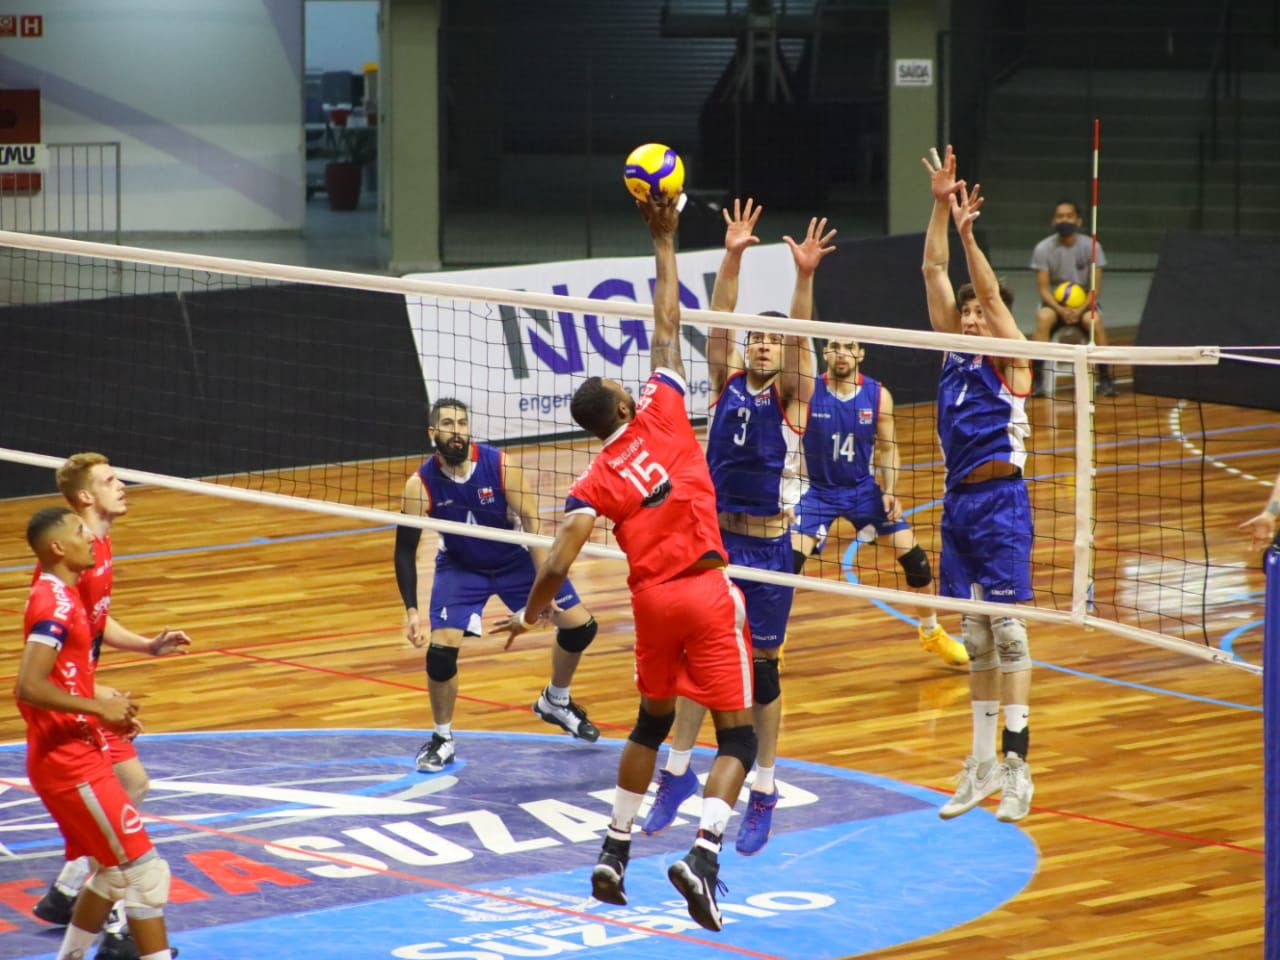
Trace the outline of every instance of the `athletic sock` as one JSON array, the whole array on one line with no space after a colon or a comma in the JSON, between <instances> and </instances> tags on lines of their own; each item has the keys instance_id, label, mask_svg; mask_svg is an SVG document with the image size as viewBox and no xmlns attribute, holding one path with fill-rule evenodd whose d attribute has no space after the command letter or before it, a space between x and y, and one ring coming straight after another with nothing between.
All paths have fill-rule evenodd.
<instances>
[{"instance_id":1,"label":"athletic sock","mask_svg":"<svg viewBox=\"0 0 1280 960\"><path fill-rule=\"evenodd\" d=\"M973 722L973 737L972 754L981 765L996 758L995 746L995 736L1000 715L1000 701L976 701L972 702Z\"/></svg>"},{"instance_id":2,"label":"athletic sock","mask_svg":"<svg viewBox=\"0 0 1280 960\"><path fill-rule=\"evenodd\" d=\"M692 754L692 750L679 751L673 748L669 750L664 769L672 774L676 776L682 776L689 768Z\"/></svg>"},{"instance_id":3,"label":"athletic sock","mask_svg":"<svg viewBox=\"0 0 1280 960\"><path fill-rule=\"evenodd\" d=\"M774 793L776 790L774 777L775 771L774 766L766 767L757 766L754 781L752 785L753 790L760 793Z\"/></svg>"}]
</instances>

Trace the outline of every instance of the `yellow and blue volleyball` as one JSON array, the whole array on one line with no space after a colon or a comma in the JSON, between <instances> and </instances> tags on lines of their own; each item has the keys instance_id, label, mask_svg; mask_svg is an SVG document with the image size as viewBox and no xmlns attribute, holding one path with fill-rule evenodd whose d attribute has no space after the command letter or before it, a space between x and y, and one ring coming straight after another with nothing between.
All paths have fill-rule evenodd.
<instances>
[{"instance_id":1,"label":"yellow and blue volleyball","mask_svg":"<svg viewBox=\"0 0 1280 960\"><path fill-rule=\"evenodd\" d=\"M1058 285L1053 292L1053 296L1058 303L1071 309L1078 309L1084 306L1088 299L1088 294L1082 286L1069 282L1065 282Z\"/></svg>"},{"instance_id":2,"label":"yellow and blue volleyball","mask_svg":"<svg viewBox=\"0 0 1280 960\"><path fill-rule=\"evenodd\" d=\"M674 150L662 144L650 143L636 147L627 157L624 169L624 182L629 192L640 201L652 198L656 201L678 198L683 188L685 173L682 160Z\"/></svg>"}]
</instances>

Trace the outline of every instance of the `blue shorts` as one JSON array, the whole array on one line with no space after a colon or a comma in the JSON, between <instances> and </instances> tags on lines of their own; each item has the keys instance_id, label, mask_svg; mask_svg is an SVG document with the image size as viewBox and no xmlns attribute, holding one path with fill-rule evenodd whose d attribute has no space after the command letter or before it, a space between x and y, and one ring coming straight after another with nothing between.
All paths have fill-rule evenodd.
<instances>
[{"instance_id":1,"label":"blue shorts","mask_svg":"<svg viewBox=\"0 0 1280 960\"><path fill-rule=\"evenodd\" d=\"M733 583L738 586L744 596L752 648L771 649L780 647L785 639L786 629L795 589L753 581L734 579ZM721 529L721 536L731 564L787 573L794 573L789 533L770 539L731 533Z\"/></svg>"},{"instance_id":2,"label":"blue shorts","mask_svg":"<svg viewBox=\"0 0 1280 960\"><path fill-rule=\"evenodd\" d=\"M525 562L497 571L490 572L473 570L450 560L446 554L438 554L429 605L430 630L459 629L467 636L481 636L483 632L481 614L488 601L495 593L512 612L524 607L536 573L532 557L528 557ZM556 605L566 610L582 603L572 584L567 578L555 600Z\"/></svg>"},{"instance_id":3,"label":"blue shorts","mask_svg":"<svg viewBox=\"0 0 1280 960\"><path fill-rule=\"evenodd\" d=\"M849 488L818 488L812 485L801 496L797 510L796 530L805 535L814 537L819 551L823 549L831 528L842 516L858 531L867 526L875 526L878 537L910 529L910 525L904 520L890 521L884 509L882 489L874 481Z\"/></svg>"},{"instance_id":4,"label":"blue shorts","mask_svg":"<svg viewBox=\"0 0 1280 960\"><path fill-rule=\"evenodd\" d=\"M981 587L983 599L994 602L1020 602L1032 599L1031 566L1033 524L1026 484L1020 477L994 479L972 484L961 484L945 495L941 526L942 538L939 591L942 596L972 599L974 583Z\"/></svg>"}]
</instances>

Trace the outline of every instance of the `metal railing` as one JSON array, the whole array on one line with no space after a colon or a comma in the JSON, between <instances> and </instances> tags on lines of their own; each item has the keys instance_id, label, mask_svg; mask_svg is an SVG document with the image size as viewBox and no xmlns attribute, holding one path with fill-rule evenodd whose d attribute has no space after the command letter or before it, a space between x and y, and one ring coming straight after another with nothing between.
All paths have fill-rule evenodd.
<instances>
[{"instance_id":1,"label":"metal railing","mask_svg":"<svg viewBox=\"0 0 1280 960\"><path fill-rule=\"evenodd\" d=\"M121 228L121 145L118 141L92 143L46 143L47 165L39 174L38 185L32 187L29 174L18 175L14 180L0 180L0 229L90 239L119 244Z\"/></svg>"}]
</instances>

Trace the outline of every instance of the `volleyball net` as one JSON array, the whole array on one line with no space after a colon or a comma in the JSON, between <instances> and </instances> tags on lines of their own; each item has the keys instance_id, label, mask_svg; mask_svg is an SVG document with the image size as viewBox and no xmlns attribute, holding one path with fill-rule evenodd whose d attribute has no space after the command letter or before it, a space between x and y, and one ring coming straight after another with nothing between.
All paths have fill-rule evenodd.
<instances>
[{"instance_id":1,"label":"volleyball net","mask_svg":"<svg viewBox=\"0 0 1280 960\"><path fill-rule=\"evenodd\" d=\"M53 492L48 470L79 449L105 452L124 479L219 497L528 545L540 541L530 532L401 515L404 480L431 454L427 431L431 403L451 398L468 406L471 439L503 447L508 462L520 465L546 536L554 533L568 488L600 446L571 421L568 398L584 377L603 374L634 388L648 376L653 258L630 258L583 297L441 282L435 279L384 277L173 253L0 232L0 291L6 346L0 383L6 413L0 426L0 486L6 494ZM892 433L879 435L868 470L893 486L911 530L937 572L945 472L937 443L933 391L945 351L1039 359L1055 372L1052 395L1025 401L1031 429L1025 473L1034 513L1033 601L1013 607L1026 619L1100 629L1197 657L1245 666L1210 643L1205 624L1213 562L1205 538L1204 414L1197 403L1132 393L1094 403L1091 371L1096 364L1201 366L1218 362L1215 347L1130 348L1001 341L841 322L839 315L816 321L703 311L720 251L680 255L683 344L692 420L701 427L713 400L705 350L709 326L729 327L741 347L748 329L795 337L812 351L815 378L824 376L827 343L856 340L864 352L860 372L883 381L896 398ZM733 575L841 595L853 604L874 600L908 611L1008 613L1011 605L946 598L909 588L892 539L842 518L823 531L823 550L797 575L734 567ZM601 524L585 552L624 562L608 524ZM745 268L742 306L751 298ZM853 455L837 443L831 456Z\"/></svg>"}]
</instances>

